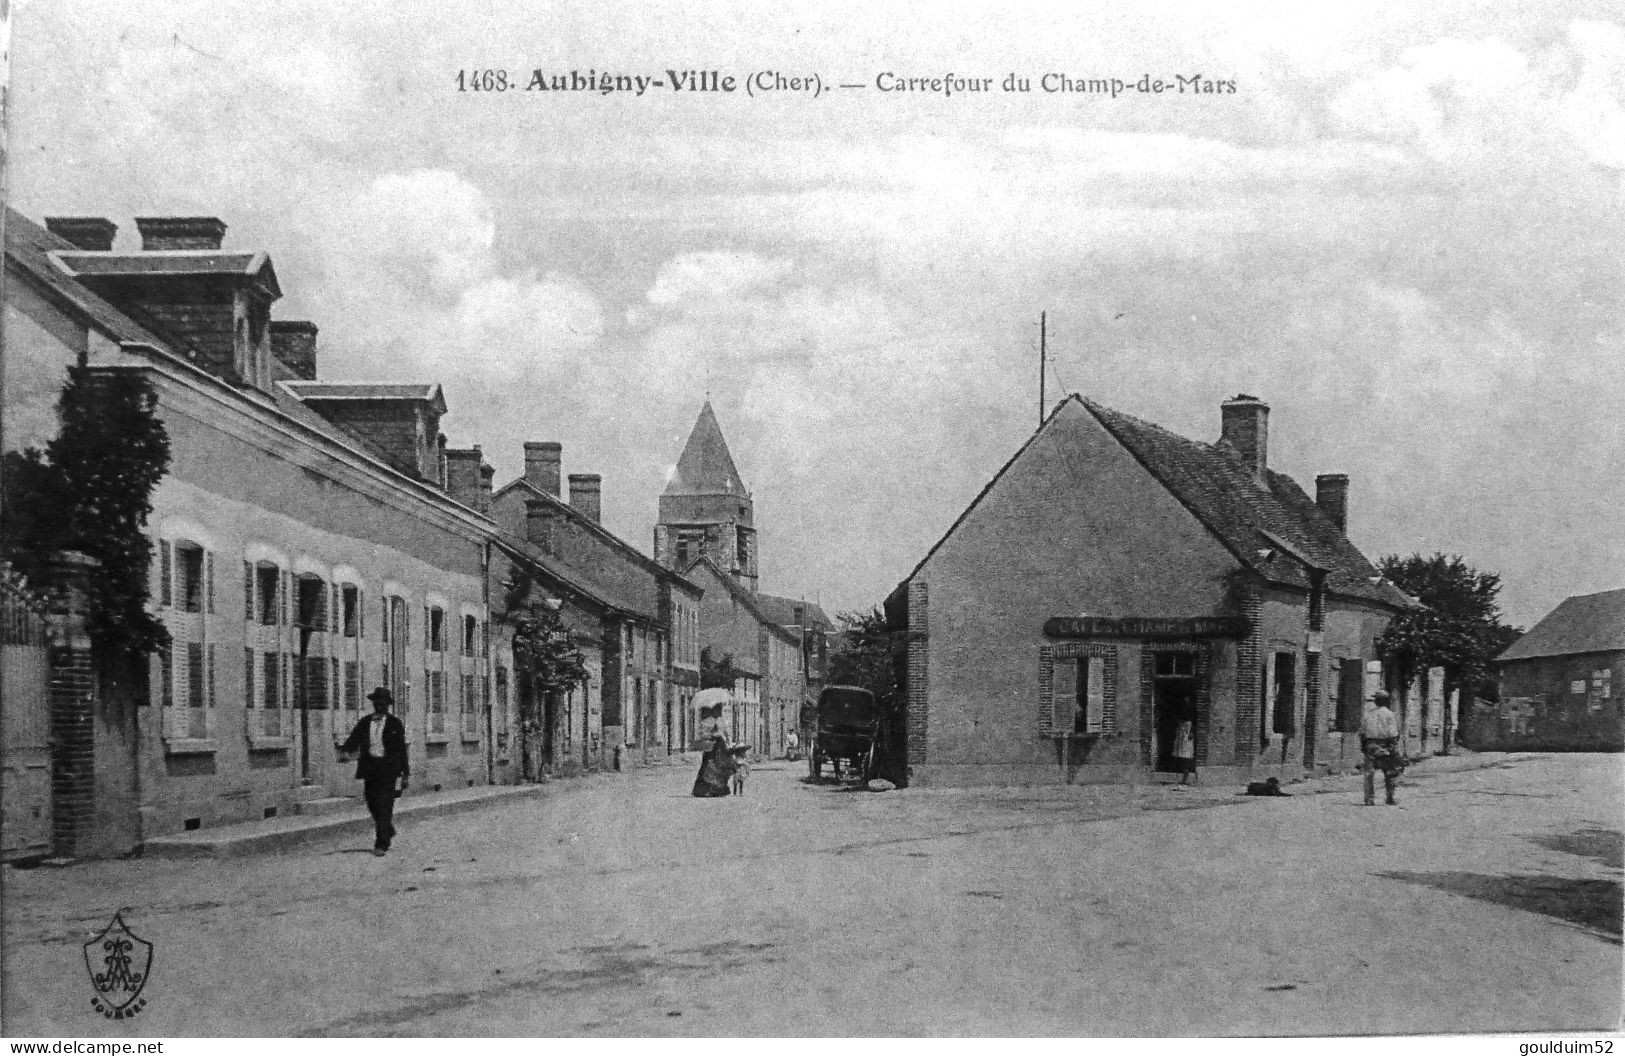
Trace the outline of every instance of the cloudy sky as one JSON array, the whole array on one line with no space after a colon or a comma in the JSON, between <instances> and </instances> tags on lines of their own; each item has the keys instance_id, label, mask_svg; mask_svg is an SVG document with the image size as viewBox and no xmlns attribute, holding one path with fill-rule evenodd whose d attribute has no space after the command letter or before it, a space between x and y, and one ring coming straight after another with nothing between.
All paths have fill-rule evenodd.
<instances>
[{"instance_id":1,"label":"cloudy sky","mask_svg":"<svg viewBox=\"0 0 1625 1056\"><path fill-rule=\"evenodd\" d=\"M442 381L453 444L480 443L503 481L520 472L522 440L561 440L568 472L603 472L607 524L647 549L657 495L708 390L756 504L766 590L817 597L832 611L877 604L1036 425L1038 312L1050 313L1050 398L1073 390L1203 440L1216 437L1219 401L1244 390L1272 404L1271 462L1311 488L1317 471L1351 474L1351 535L1369 555L1445 549L1504 576L1504 609L1527 625L1569 594L1625 586L1625 398L1620 251L1625 242L1625 17L1618 6L1557 0L1458 3L1226 4L1224 15L1177 3L914 5L868 1L844 5L616 3L119 3L18 0L13 7L13 200L25 213L108 215L133 249L133 215L209 213L228 223L227 246L268 250L286 291L275 316L317 321L326 378ZM458 69L663 75L668 68L805 75L868 86L823 94L457 92ZM1043 93L1044 73L1081 78L1200 75L1236 82L1233 95ZM881 93L875 79L949 73L1031 79L1031 93Z\"/></svg>"}]
</instances>

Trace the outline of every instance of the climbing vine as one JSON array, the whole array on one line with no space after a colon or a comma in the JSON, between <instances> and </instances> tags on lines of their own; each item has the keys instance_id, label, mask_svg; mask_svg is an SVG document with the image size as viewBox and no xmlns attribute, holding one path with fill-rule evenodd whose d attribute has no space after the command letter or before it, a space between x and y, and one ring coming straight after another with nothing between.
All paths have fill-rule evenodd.
<instances>
[{"instance_id":1,"label":"climbing vine","mask_svg":"<svg viewBox=\"0 0 1625 1056\"><path fill-rule=\"evenodd\" d=\"M157 401L149 383L138 375L94 373L85 368L73 368L58 402L59 432L44 448L7 454L3 477L5 494L0 505L0 539L5 558L33 582L46 583L48 561L53 552L78 551L97 561L89 582L87 629L98 655L113 664L157 651L168 642L167 631L148 609L153 545L145 531L152 510L151 495L170 465L170 440L156 412Z\"/></svg>"}]
</instances>

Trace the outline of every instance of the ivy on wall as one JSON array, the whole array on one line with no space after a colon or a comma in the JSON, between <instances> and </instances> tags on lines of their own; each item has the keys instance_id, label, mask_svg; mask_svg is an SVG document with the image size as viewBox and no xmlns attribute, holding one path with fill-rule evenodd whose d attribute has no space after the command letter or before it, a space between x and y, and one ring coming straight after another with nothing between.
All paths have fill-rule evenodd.
<instances>
[{"instance_id":1,"label":"ivy on wall","mask_svg":"<svg viewBox=\"0 0 1625 1056\"><path fill-rule=\"evenodd\" d=\"M148 609L153 544L144 532L152 509L151 496L170 465L170 440L156 412L157 399L149 383L138 375L95 373L85 368L72 368L58 403L60 430L42 452L36 449L6 453L0 500L0 552L34 583L47 584L50 554L77 550L98 563L90 578L87 630L99 655L110 664L149 654L167 645L167 631Z\"/></svg>"}]
</instances>

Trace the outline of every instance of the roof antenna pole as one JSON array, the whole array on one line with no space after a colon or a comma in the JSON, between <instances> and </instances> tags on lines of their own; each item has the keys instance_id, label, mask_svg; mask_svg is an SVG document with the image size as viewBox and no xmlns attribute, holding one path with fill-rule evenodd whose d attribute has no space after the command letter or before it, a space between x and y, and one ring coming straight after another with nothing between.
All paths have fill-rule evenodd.
<instances>
[{"instance_id":1,"label":"roof antenna pole","mask_svg":"<svg viewBox=\"0 0 1625 1056\"><path fill-rule=\"evenodd\" d=\"M1039 413L1039 425L1042 426L1044 419L1046 403L1045 377L1047 369L1047 312L1041 312L1040 321L1040 348L1041 356L1040 360Z\"/></svg>"}]
</instances>

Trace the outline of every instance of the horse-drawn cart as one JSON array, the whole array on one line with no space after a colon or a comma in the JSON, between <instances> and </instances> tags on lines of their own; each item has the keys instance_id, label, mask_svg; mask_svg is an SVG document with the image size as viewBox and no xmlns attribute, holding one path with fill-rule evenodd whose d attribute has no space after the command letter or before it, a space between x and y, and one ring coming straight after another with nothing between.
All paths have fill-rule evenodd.
<instances>
[{"instance_id":1,"label":"horse-drawn cart","mask_svg":"<svg viewBox=\"0 0 1625 1056\"><path fill-rule=\"evenodd\" d=\"M808 753L810 777L820 779L824 761L830 761L837 779L843 776L843 763L847 774L865 780L875 776L885 755L886 725L873 693L859 687L836 685L823 688L817 704L817 719Z\"/></svg>"}]
</instances>

